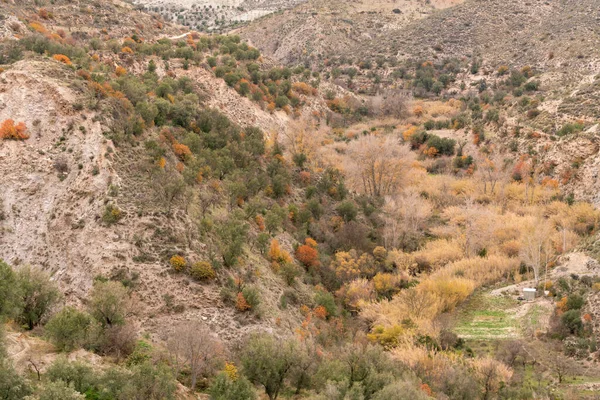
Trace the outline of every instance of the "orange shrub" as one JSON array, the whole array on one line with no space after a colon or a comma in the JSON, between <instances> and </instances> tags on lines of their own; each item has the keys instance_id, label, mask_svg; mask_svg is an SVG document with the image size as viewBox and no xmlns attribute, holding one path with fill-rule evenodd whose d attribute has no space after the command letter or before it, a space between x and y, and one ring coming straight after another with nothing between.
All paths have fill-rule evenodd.
<instances>
[{"instance_id":1,"label":"orange shrub","mask_svg":"<svg viewBox=\"0 0 600 400\"><path fill-rule=\"evenodd\" d=\"M403 138L405 142L406 142L410 141L411 137L416 133L417 133L418 128L415 126L410 126L407 130L403 132Z\"/></svg>"},{"instance_id":2,"label":"orange shrub","mask_svg":"<svg viewBox=\"0 0 600 400\"><path fill-rule=\"evenodd\" d=\"M192 155L192 153L188 146L176 142L176 143L173 144L173 150L176 155L182 160L184 160L188 157Z\"/></svg>"},{"instance_id":3,"label":"orange shrub","mask_svg":"<svg viewBox=\"0 0 600 400\"><path fill-rule=\"evenodd\" d=\"M186 261L184 257L177 255L173 255L170 260L170 264L172 268L179 272L183 271L187 265Z\"/></svg>"},{"instance_id":4,"label":"orange shrub","mask_svg":"<svg viewBox=\"0 0 600 400\"><path fill-rule=\"evenodd\" d=\"M87 71L82 69L82 70L77 71L77 75L84 79L84 80L89 81L91 80L91 74Z\"/></svg>"},{"instance_id":5,"label":"orange shrub","mask_svg":"<svg viewBox=\"0 0 600 400\"><path fill-rule=\"evenodd\" d=\"M433 397L433 393L429 385L425 383L421 384L421 391L425 393L427 396L432 397Z\"/></svg>"},{"instance_id":6,"label":"orange shrub","mask_svg":"<svg viewBox=\"0 0 600 400\"><path fill-rule=\"evenodd\" d=\"M316 243L312 238L307 238L304 245L299 246L296 251L296 257L304 266L309 267L315 267L319 265L319 259L318 252L316 248Z\"/></svg>"},{"instance_id":7,"label":"orange shrub","mask_svg":"<svg viewBox=\"0 0 600 400\"><path fill-rule=\"evenodd\" d=\"M271 242L271 244L269 252L269 256L272 262L277 266L287 263L291 263L292 259L288 252L280 248L279 242L276 239Z\"/></svg>"},{"instance_id":8,"label":"orange shrub","mask_svg":"<svg viewBox=\"0 0 600 400\"><path fill-rule=\"evenodd\" d=\"M53 57L54 60L61 62L67 65L72 65L72 63L70 59L65 55L59 54L55 54Z\"/></svg>"},{"instance_id":9,"label":"orange shrub","mask_svg":"<svg viewBox=\"0 0 600 400\"><path fill-rule=\"evenodd\" d=\"M6 119L0 127L0 139L24 140L28 139L30 135L26 132L27 130L26 126L22 121L16 125L12 119Z\"/></svg>"},{"instance_id":10,"label":"orange shrub","mask_svg":"<svg viewBox=\"0 0 600 400\"><path fill-rule=\"evenodd\" d=\"M306 171L301 171L299 175L302 184L307 185L310 183L311 177L311 176L310 172Z\"/></svg>"},{"instance_id":11,"label":"orange shrub","mask_svg":"<svg viewBox=\"0 0 600 400\"><path fill-rule=\"evenodd\" d=\"M236 302L236 308L240 311L247 311L251 309L250 305L245 298L242 292L237 293Z\"/></svg>"},{"instance_id":12,"label":"orange shrub","mask_svg":"<svg viewBox=\"0 0 600 400\"><path fill-rule=\"evenodd\" d=\"M298 82L293 84L293 90L299 93L306 95L311 95L313 96L317 94L317 90L311 86L303 82Z\"/></svg>"},{"instance_id":13,"label":"orange shrub","mask_svg":"<svg viewBox=\"0 0 600 400\"><path fill-rule=\"evenodd\" d=\"M50 18L50 14L47 9L43 8L40 8L38 11L38 16L43 19L47 19Z\"/></svg>"},{"instance_id":14,"label":"orange shrub","mask_svg":"<svg viewBox=\"0 0 600 400\"><path fill-rule=\"evenodd\" d=\"M31 22L29 26L35 31L42 34L47 34L48 32L46 28L41 24L37 22Z\"/></svg>"},{"instance_id":15,"label":"orange shrub","mask_svg":"<svg viewBox=\"0 0 600 400\"><path fill-rule=\"evenodd\" d=\"M126 46L122 48L121 51L123 53L129 54L133 54L134 52L130 47Z\"/></svg>"},{"instance_id":16,"label":"orange shrub","mask_svg":"<svg viewBox=\"0 0 600 400\"><path fill-rule=\"evenodd\" d=\"M423 116L424 112L423 107L419 106L415 106L413 110L413 114L418 117L419 117Z\"/></svg>"},{"instance_id":17,"label":"orange shrub","mask_svg":"<svg viewBox=\"0 0 600 400\"><path fill-rule=\"evenodd\" d=\"M323 320L327 318L328 314L327 310L324 306L320 305L322 306L317 306L314 310L314 315L318 318L323 319Z\"/></svg>"},{"instance_id":18,"label":"orange shrub","mask_svg":"<svg viewBox=\"0 0 600 400\"><path fill-rule=\"evenodd\" d=\"M127 74L127 70L123 67L119 66L117 66L115 70L115 74L119 77L123 76Z\"/></svg>"},{"instance_id":19,"label":"orange shrub","mask_svg":"<svg viewBox=\"0 0 600 400\"><path fill-rule=\"evenodd\" d=\"M566 296L562 298L556 303L556 307L560 314L568 310L567 304L568 298Z\"/></svg>"},{"instance_id":20,"label":"orange shrub","mask_svg":"<svg viewBox=\"0 0 600 400\"><path fill-rule=\"evenodd\" d=\"M263 216L259 214L260 215L256 215L255 220L256 223L260 231L263 232L265 229L265 225Z\"/></svg>"}]
</instances>

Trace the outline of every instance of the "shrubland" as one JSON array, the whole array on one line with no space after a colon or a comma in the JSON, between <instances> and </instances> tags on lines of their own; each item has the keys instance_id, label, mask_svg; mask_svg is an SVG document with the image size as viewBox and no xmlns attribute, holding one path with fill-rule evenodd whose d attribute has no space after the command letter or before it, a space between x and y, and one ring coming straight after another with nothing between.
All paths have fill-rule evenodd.
<instances>
[{"instance_id":1,"label":"shrubland","mask_svg":"<svg viewBox=\"0 0 600 400\"><path fill-rule=\"evenodd\" d=\"M474 355L444 322L475 293L487 287L528 281L547 289L546 272L556 267L562 256L598 232L600 213L590 205L562 191L553 171L534 151L512 154L484 134L503 123L498 109L510 91L516 99L539 90L532 69L498 69L494 90L479 81L476 94L444 101L410 101L394 90L366 105L350 95L323 94L329 110L309 120L298 118L277 135L233 120L205 104L204 88L181 72L203 67L264 110L300 111L306 98L320 95L320 76L305 68L266 67L258 51L237 37L188 35L180 39L143 40L137 35L106 41L76 39L53 32L32 17L27 34L16 43L3 43L1 58L9 64L23 58L40 58L72 76L86 101L73 109L94 112L118 156L114 163L125 179L99 212L97 223L110 230L142 217L153 217L157 228L149 240L136 239L135 263L153 262L197 290L219 287L219 306L243 320L266 324L272 332L247 332L234 343L226 343L199 320L173 325L160 334L163 340L140 339L135 278L97 276L80 308L65 304L55 281L36 267L0 265L0 314L17 325L13 329L40 332L61 354L83 349L113 361L98 373L92 365L59 357L37 378L16 373L0 347L0 386L10 399L31 395L44 398L174 399L178 383L217 399L249 399L262 392L271 400L293 396L318 399L469 398L514 398L514 392L530 390L515 375L515 361L499 351L497 357ZM596 347L584 301L595 291L595 281L573 277L554 283L550 291L557 301L548 338L563 342L567 356L586 356ZM411 61L393 73L423 99L448 89L460 67L477 72L478 64L447 60L439 63ZM8 119L1 126L2 138L29 141L26 126ZM297 317L284 328L274 309ZM455 138L453 133L470 128L471 144ZM558 130L558 136L576 133L579 125ZM358 72L348 67L344 72L351 80Z\"/></svg>"}]
</instances>

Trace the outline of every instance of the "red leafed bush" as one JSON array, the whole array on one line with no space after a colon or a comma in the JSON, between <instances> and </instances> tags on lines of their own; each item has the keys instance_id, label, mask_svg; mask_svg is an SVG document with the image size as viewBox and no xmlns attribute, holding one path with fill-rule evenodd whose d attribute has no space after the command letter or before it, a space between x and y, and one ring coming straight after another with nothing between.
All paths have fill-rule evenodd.
<instances>
[{"instance_id":1,"label":"red leafed bush","mask_svg":"<svg viewBox=\"0 0 600 400\"><path fill-rule=\"evenodd\" d=\"M25 123L21 122L15 125L15 122L11 119L6 119L0 127L0 139L24 140L29 138L29 134L27 133L27 129Z\"/></svg>"},{"instance_id":2,"label":"red leafed bush","mask_svg":"<svg viewBox=\"0 0 600 400\"><path fill-rule=\"evenodd\" d=\"M316 248L314 240L307 238L304 245L299 246L296 251L296 258L303 264L307 267L315 267L319 265L319 257L318 252Z\"/></svg>"}]
</instances>

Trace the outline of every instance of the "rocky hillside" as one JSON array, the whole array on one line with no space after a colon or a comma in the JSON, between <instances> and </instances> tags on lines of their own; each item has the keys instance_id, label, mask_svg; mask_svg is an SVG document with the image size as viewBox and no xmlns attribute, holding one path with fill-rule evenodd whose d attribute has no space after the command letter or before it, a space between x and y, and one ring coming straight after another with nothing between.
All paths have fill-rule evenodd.
<instances>
[{"instance_id":1,"label":"rocky hillside","mask_svg":"<svg viewBox=\"0 0 600 400\"><path fill-rule=\"evenodd\" d=\"M440 10L460 4L462 0L413 1L405 0L392 2L386 1L356 1L350 2L335 0L310 1L293 9L263 18L241 29L240 33L267 55L281 62L293 65L309 62L314 65L319 65L329 58L339 56L361 60L365 58L374 59L378 56L396 56L395 52L386 52L379 50L397 41L398 33L413 21L419 21L435 14Z\"/></svg>"},{"instance_id":2,"label":"rocky hillside","mask_svg":"<svg viewBox=\"0 0 600 400\"><path fill-rule=\"evenodd\" d=\"M25 123L28 140L4 140L0 142L1 209L0 258L15 266L28 265L40 266L51 273L65 291L69 303L81 304L98 276L134 281L140 304L136 311L138 323L151 333L163 332L177 320L204 320L224 339L235 339L247 330L274 325L275 321L299 318L292 313L272 314L285 285L272 277L268 263L262 257L253 261L257 268L265 267L265 309L270 311L260 320L240 314L233 308L224 306L220 295L221 283L202 285L185 276L170 273L169 257L181 253L191 260L207 259L212 250L207 249L206 239L199 239L197 223L180 208L185 206L180 196L173 201L173 214L166 213L155 189L157 178L149 174L148 152L128 145L117 149L113 140L119 129L122 110L109 111L102 99L108 89L91 83L90 76L113 80L124 73L131 77L146 72L149 59L156 61L156 79L186 79L202 102L201 108L218 110L240 127L258 127L268 135L276 136L291 119L284 111L269 112L216 77L207 64L184 66L184 59L173 57L167 68L157 59L123 49L177 35L180 30L118 1L113 3L83 2L77 6L65 0L40 9L32 1L25 4L2 4L3 27L8 39L3 50L5 65L0 75L0 119ZM304 108L306 115L326 106L317 102ZM114 46L115 52L95 42L97 37ZM140 145L158 132L151 130L140 139ZM160 241L155 239L159 229L170 238ZM118 223L113 223L110 212L118 210ZM24 36L29 38L25 49L20 48ZM9 64L11 55L20 60ZM149 250L140 243L150 241ZM47 56L48 52L69 54ZM132 89L122 88L128 95Z\"/></svg>"}]
</instances>

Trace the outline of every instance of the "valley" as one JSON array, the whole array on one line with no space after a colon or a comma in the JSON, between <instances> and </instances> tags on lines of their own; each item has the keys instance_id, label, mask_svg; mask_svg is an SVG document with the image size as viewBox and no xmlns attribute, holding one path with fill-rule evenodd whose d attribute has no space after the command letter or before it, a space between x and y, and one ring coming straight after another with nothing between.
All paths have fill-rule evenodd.
<instances>
[{"instance_id":1,"label":"valley","mask_svg":"<svg viewBox=\"0 0 600 400\"><path fill-rule=\"evenodd\" d=\"M600 389L598 334L600 327L600 34L595 1L397 0L175 1L7 0L0 7L0 398L38 400L212 399L219 400L594 399Z\"/></svg>"}]
</instances>

